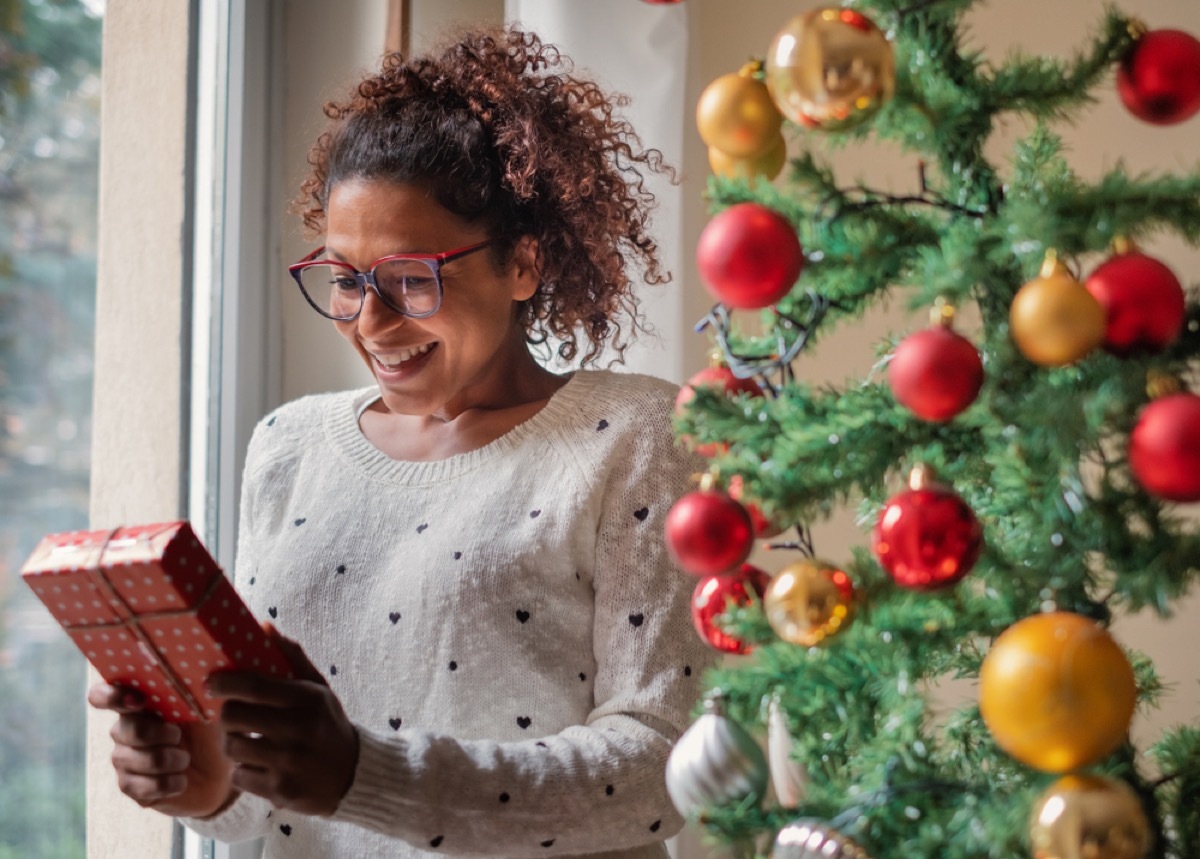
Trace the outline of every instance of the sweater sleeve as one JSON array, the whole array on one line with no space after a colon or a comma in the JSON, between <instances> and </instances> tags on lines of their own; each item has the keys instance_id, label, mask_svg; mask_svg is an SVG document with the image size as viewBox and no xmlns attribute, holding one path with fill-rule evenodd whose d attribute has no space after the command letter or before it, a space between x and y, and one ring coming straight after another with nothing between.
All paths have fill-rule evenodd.
<instances>
[{"instance_id":1,"label":"sweater sleeve","mask_svg":"<svg viewBox=\"0 0 1200 859\"><path fill-rule=\"evenodd\" d=\"M665 763L673 743L686 726L699 693L699 680L715 656L693 631L689 596L696 581L673 566L663 547L663 521L672 503L685 492L698 463L675 445L670 426L670 391L641 394L629 413L632 430L610 457L601 495L594 570L593 648L597 666L593 708L585 723L535 741L502 742L460 739L408 728L384 735L359 726L360 756L354 782L334 818L386 834L427 850L517 857L565 855L627 849L663 840L683 825L665 790Z\"/></svg>"}]
</instances>

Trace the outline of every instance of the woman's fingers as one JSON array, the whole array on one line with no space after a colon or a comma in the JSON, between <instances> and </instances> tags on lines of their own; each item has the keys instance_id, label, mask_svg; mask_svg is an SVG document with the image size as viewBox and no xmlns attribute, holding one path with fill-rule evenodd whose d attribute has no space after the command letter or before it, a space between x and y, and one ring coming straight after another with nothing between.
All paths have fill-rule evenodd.
<instances>
[{"instance_id":1,"label":"woman's fingers","mask_svg":"<svg viewBox=\"0 0 1200 859\"><path fill-rule=\"evenodd\" d=\"M187 787L187 778L182 774L168 774L152 776L133 773L117 769L118 788L126 795L143 807L152 807L158 805L163 801L183 794Z\"/></svg>"},{"instance_id":2,"label":"woman's fingers","mask_svg":"<svg viewBox=\"0 0 1200 859\"><path fill-rule=\"evenodd\" d=\"M297 680L305 680L323 685L329 685L321 672L311 661L301 646L297 642L282 635L273 624L267 622L263 624L264 629L280 648L291 666Z\"/></svg>"},{"instance_id":3,"label":"woman's fingers","mask_svg":"<svg viewBox=\"0 0 1200 859\"><path fill-rule=\"evenodd\" d=\"M265 737L258 735L249 735L237 733L228 733L225 737L225 741L223 750L226 756L240 766L263 767L274 764L280 756L280 752L275 743Z\"/></svg>"},{"instance_id":4,"label":"woman's fingers","mask_svg":"<svg viewBox=\"0 0 1200 859\"><path fill-rule=\"evenodd\" d=\"M138 747L118 742L115 746L111 757L120 790L143 807L151 807L184 793L188 786L187 772L191 762L191 754L176 745L159 745Z\"/></svg>"},{"instance_id":5,"label":"woman's fingers","mask_svg":"<svg viewBox=\"0 0 1200 859\"><path fill-rule=\"evenodd\" d=\"M120 770L126 771L132 774L148 776L158 776L184 773L190 767L191 757L187 751L177 746L159 746L144 748L116 745L112 755L112 763Z\"/></svg>"},{"instance_id":6,"label":"woman's fingers","mask_svg":"<svg viewBox=\"0 0 1200 859\"><path fill-rule=\"evenodd\" d=\"M241 791L259 796L281 800L285 799L279 789L279 780L278 775L269 770L249 765L239 765L233 772L232 783L235 788ZM280 802L280 807L288 807L285 802Z\"/></svg>"},{"instance_id":7,"label":"woman's fingers","mask_svg":"<svg viewBox=\"0 0 1200 859\"><path fill-rule=\"evenodd\" d=\"M220 750L225 736L219 724L190 723L185 726L166 722L156 714L145 710L145 698L136 690L98 682L88 689L87 699L90 706L119 714L109 732L115 744L111 758L120 791L144 807L175 816L208 816L229 805L238 795L231 782L234 765Z\"/></svg>"},{"instance_id":8,"label":"woman's fingers","mask_svg":"<svg viewBox=\"0 0 1200 859\"><path fill-rule=\"evenodd\" d=\"M228 700L222 704L220 723L226 734L261 734L276 738L282 742L302 739L312 731L311 715L317 708L306 701L295 701L292 707L256 704L240 700Z\"/></svg>"},{"instance_id":9,"label":"woman's fingers","mask_svg":"<svg viewBox=\"0 0 1200 859\"><path fill-rule=\"evenodd\" d=\"M92 707L103 710L108 710L120 713L132 713L141 711L145 704L144 696L135 690L101 682L95 684L88 689L87 700Z\"/></svg>"},{"instance_id":10,"label":"woman's fingers","mask_svg":"<svg viewBox=\"0 0 1200 859\"><path fill-rule=\"evenodd\" d=\"M182 731L178 725L167 723L152 714L121 714L110 730L110 736L118 746L122 745L138 748L144 748L162 746L178 746L182 739Z\"/></svg>"}]
</instances>

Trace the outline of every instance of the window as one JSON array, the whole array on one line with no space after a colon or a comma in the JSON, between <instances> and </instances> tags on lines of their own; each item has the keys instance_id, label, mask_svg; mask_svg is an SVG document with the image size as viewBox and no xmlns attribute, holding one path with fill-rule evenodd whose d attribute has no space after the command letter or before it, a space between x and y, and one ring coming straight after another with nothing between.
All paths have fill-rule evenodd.
<instances>
[{"instance_id":1,"label":"window","mask_svg":"<svg viewBox=\"0 0 1200 859\"><path fill-rule=\"evenodd\" d=\"M0 857L83 857L85 821L84 661L50 616L18 579L21 564L44 534L86 527L88 516L93 333L95 309L100 46L102 3L98 0L25 0L6 5L0 20L0 774Z\"/></svg>"}]
</instances>

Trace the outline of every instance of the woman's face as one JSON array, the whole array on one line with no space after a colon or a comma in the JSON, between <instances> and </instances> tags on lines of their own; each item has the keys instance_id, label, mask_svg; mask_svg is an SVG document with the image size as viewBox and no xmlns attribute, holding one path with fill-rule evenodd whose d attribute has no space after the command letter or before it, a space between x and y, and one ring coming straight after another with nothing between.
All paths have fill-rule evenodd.
<instances>
[{"instance_id":1,"label":"woman's face","mask_svg":"<svg viewBox=\"0 0 1200 859\"><path fill-rule=\"evenodd\" d=\"M384 406L392 413L453 419L466 410L478 407L502 407L513 384L512 374L529 361L523 333L515 320L515 303L532 297L537 285L532 242L519 243L508 271L498 272L490 247L442 265L443 301L437 313L417 320L389 310L369 287L361 314L354 320L333 324L360 354L377 380ZM326 243L328 256L366 272L380 257L402 253L438 253L462 248L492 238L478 226L472 226L440 205L421 188L378 180L348 180L332 188L326 206Z\"/></svg>"}]
</instances>

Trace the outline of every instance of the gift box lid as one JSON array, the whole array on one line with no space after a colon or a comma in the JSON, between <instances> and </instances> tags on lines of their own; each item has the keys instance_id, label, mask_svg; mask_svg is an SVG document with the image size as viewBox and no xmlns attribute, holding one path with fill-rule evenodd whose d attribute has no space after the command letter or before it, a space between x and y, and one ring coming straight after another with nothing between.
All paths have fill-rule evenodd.
<instances>
[{"instance_id":1,"label":"gift box lid","mask_svg":"<svg viewBox=\"0 0 1200 859\"><path fill-rule=\"evenodd\" d=\"M216 577L223 574L186 521L179 521L105 530L69 532L47 536L35 548L21 570L23 578L62 624L67 627L112 624L135 614L189 609L197 603Z\"/></svg>"}]
</instances>

